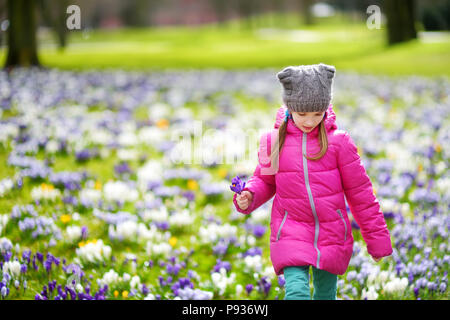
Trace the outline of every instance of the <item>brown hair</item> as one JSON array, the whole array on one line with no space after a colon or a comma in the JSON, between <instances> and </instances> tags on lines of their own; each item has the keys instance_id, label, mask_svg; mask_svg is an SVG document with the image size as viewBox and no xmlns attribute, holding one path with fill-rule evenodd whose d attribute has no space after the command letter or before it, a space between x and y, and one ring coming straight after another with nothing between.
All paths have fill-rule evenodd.
<instances>
[{"instance_id":1,"label":"brown hair","mask_svg":"<svg viewBox=\"0 0 450 320\"><path fill-rule=\"evenodd\" d=\"M305 157L309 160L317 160L323 157L327 150L328 146L328 142L327 135L324 122L325 117L319 124L319 129L318 138L320 147L320 151L313 156L312 158L305 154ZM288 121L283 121L279 128L278 133L278 138L275 142L274 148L271 154L271 161L273 161L275 156L277 159L284 144L287 131L287 127Z\"/></svg>"}]
</instances>

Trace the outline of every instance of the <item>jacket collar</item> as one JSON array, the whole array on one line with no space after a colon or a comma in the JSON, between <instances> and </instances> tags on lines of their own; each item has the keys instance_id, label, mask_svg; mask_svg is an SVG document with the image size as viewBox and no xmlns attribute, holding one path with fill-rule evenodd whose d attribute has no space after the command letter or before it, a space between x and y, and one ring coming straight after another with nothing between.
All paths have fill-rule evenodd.
<instances>
[{"instance_id":1,"label":"jacket collar","mask_svg":"<svg viewBox=\"0 0 450 320\"><path fill-rule=\"evenodd\" d=\"M337 129L336 116L333 109L331 102L325 114L325 126L327 133ZM284 104L278 109L274 126L275 129L278 129L284 120L287 107ZM287 133L297 135L302 135L303 131L297 127L292 119L288 119ZM318 136L319 126L316 126L311 132L307 133L308 136L313 137Z\"/></svg>"}]
</instances>

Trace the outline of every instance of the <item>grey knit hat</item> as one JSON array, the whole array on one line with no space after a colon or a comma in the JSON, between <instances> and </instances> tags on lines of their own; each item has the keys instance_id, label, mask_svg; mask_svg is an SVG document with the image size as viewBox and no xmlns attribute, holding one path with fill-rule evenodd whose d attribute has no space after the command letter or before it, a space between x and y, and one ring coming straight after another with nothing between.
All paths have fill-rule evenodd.
<instances>
[{"instance_id":1,"label":"grey knit hat","mask_svg":"<svg viewBox=\"0 0 450 320\"><path fill-rule=\"evenodd\" d=\"M335 73L335 67L321 63L313 65L290 66L285 68L276 75L283 86L284 91L282 97L284 102L290 111L297 112L323 112L327 110L332 97L332 86Z\"/></svg>"}]
</instances>

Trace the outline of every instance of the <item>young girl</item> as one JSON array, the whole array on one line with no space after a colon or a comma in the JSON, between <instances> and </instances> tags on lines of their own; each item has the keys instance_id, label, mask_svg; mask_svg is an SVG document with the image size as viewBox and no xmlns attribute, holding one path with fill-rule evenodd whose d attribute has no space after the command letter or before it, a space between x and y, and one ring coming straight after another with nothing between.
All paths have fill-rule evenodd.
<instances>
[{"instance_id":1,"label":"young girl","mask_svg":"<svg viewBox=\"0 0 450 320\"><path fill-rule=\"evenodd\" d=\"M285 274L285 299L310 299L309 269L312 265L314 292L313 299L336 299L337 276L345 273L352 255L353 244L352 229L347 213L344 195L355 220L359 226L369 254L378 262L383 257L391 255L392 251L390 235L378 202L374 194L371 182L360 159L355 144L347 132L337 129L336 117L331 104L333 79L335 74L335 67L321 64L284 68L277 76L283 87L283 104L278 110L273 131L262 135L258 153L259 164L240 195L234 194L233 202L239 212L249 214L274 196L271 217L270 255L276 275Z\"/></svg>"}]
</instances>

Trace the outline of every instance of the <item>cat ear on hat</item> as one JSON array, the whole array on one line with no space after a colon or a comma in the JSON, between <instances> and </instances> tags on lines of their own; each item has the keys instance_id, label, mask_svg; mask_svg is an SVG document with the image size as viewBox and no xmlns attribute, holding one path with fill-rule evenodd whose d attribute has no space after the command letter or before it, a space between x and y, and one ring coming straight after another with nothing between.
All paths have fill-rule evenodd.
<instances>
[{"instance_id":1,"label":"cat ear on hat","mask_svg":"<svg viewBox=\"0 0 450 320\"><path fill-rule=\"evenodd\" d=\"M277 77L279 80L283 85L290 84L292 79L291 77L294 71L294 68L290 66L283 69L283 70L277 73Z\"/></svg>"},{"instance_id":2,"label":"cat ear on hat","mask_svg":"<svg viewBox=\"0 0 450 320\"><path fill-rule=\"evenodd\" d=\"M292 93L293 87L292 80L292 76L294 72L294 67L290 66L285 68L281 71L277 73L277 77L282 85L284 89L286 94L289 95Z\"/></svg>"},{"instance_id":3,"label":"cat ear on hat","mask_svg":"<svg viewBox=\"0 0 450 320\"><path fill-rule=\"evenodd\" d=\"M278 72L277 75L278 79L281 81L285 78L292 75L293 71L293 67L291 66L287 67L285 67L282 71Z\"/></svg>"},{"instance_id":4,"label":"cat ear on hat","mask_svg":"<svg viewBox=\"0 0 450 320\"><path fill-rule=\"evenodd\" d=\"M321 69L325 71L328 79L332 79L334 77L336 70L336 68L334 66L328 65L321 63L319 65Z\"/></svg>"}]
</instances>

